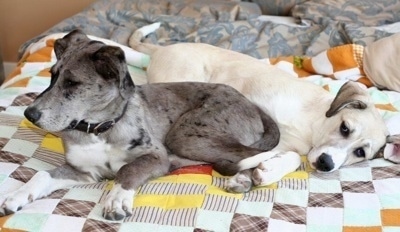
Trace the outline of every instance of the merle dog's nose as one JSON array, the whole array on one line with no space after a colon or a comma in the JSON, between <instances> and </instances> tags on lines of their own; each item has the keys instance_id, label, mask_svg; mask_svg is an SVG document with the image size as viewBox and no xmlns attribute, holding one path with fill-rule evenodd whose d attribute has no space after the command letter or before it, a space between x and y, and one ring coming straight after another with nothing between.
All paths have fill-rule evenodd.
<instances>
[{"instance_id":1,"label":"merle dog's nose","mask_svg":"<svg viewBox=\"0 0 400 232\"><path fill-rule=\"evenodd\" d=\"M318 171L319 170L325 172L331 171L334 167L334 164L332 159L331 156L325 153L322 153L322 154L318 159L316 163L316 167Z\"/></svg>"},{"instance_id":2,"label":"merle dog's nose","mask_svg":"<svg viewBox=\"0 0 400 232\"><path fill-rule=\"evenodd\" d=\"M40 119L41 115L41 113L37 108L33 107L29 107L25 110L24 114L27 119L33 123L35 123Z\"/></svg>"}]
</instances>

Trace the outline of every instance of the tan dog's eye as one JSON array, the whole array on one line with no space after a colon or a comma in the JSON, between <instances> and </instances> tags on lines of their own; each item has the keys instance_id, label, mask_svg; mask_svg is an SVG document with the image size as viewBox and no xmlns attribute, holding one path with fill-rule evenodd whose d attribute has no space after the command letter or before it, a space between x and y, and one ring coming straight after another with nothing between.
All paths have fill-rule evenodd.
<instances>
[{"instance_id":1,"label":"tan dog's eye","mask_svg":"<svg viewBox=\"0 0 400 232\"><path fill-rule=\"evenodd\" d=\"M356 157L361 158L365 158L365 152L363 148L358 148L352 153L354 153Z\"/></svg>"},{"instance_id":2,"label":"tan dog's eye","mask_svg":"<svg viewBox=\"0 0 400 232\"><path fill-rule=\"evenodd\" d=\"M344 121L343 121L340 126L340 134L341 132L342 136L347 137L349 136L350 132L349 128L347 127Z\"/></svg>"}]
</instances>

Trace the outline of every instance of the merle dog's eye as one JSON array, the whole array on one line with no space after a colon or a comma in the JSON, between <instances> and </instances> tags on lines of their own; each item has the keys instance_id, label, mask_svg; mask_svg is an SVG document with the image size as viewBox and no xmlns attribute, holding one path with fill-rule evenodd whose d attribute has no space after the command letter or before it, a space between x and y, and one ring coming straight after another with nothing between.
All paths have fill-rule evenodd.
<instances>
[{"instance_id":1,"label":"merle dog's eye","mask_svg":"<svg viewBox=\"0 0 400 232\"><path fill-rule=\"evenodd\" d=\"M64 85L66 88L71 87L75 87L81 83L79 82L78 82L70 80L66 80L64 83Z\"/></svg>"},{"instance_id":2,"label":"merle dog's eye","mask_svg":"<svg viewBox=\"0 0 400 232\"><path fill-rule=\"evenodd\" d=\"M347 137L349 136L350 132L349 128L346 126L345 122L342 122L340 126L340 134L341 132L342 136Z\"/></svg>"},{"instance_id":3,"label":"merle dog's eye","mask_svg":"<svg viewBox=\"0 0 400 232\"><path fill-rule=\"evenodd\" d=\"M358 149L354 150L354 153L356 157L361 158L365 158L365 152L363 148L356 148Z\"/></svg>"}]
</instances>

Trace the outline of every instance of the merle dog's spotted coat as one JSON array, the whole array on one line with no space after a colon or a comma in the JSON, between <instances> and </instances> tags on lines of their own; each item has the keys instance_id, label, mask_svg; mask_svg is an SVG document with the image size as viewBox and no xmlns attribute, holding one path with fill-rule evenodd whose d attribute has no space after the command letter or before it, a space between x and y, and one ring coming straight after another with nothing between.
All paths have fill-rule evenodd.
<instances>
[{"instance_id":1,"label":"merle dog's spotted coat","mask_svg":"<svg viewBox=\"0 0 400 232\"><path fill-rule=\"evenodd\" d=\"M104 203L104 218L112 220L119 220L131 214L132 197L137 189L149 180L166 174L169 169L201 162L211 163L216 170L225 175L235 175L238 171L245 176L251 173L247 170L239 171L236 163L245 158L273 148L278 143L279 135L277 125L266 115L233 88L218 84L191 83L157 84L135 86L130 77L122 50L117 47L108 46L100 42L91 41L79 31L75 31L55 42L55 51L58 61L51 69L52 78L50 86L26 109L25 114L28 119L41 128L51 131L61 131L66 152L66 164L53 170L38 172L26 185L0 199L0 216L14 212L29 202L46 195L57 189L79 184L96 182L106 178L114 178L115 183ZM249 178L231 182L228 191L247 191L251 186L251 179Z\"/></svg>"}]
</instances>

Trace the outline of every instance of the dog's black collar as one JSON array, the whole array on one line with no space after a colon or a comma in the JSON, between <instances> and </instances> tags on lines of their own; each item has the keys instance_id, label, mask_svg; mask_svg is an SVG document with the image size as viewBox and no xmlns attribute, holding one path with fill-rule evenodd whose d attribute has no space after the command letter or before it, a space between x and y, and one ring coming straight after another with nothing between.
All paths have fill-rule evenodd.
<instances>
[{"instance_id":1,"label":"dog's black collar","mask_svg":"<svg viewBox=\"0 0 400 232\"><path fill-rule=\"evenodd\" d=\"M127 108L128 102L124 107L122 114L118 117L112 120L102 122L98 123L88 123L82 120L78 122L79 121L75 120L69 125L67 129L74 129L80 131L85 132L88 134L92 133L96 135L96 136L108 130L114 126L122 117L125 113Z\"/></svg>"}]
</instances>

